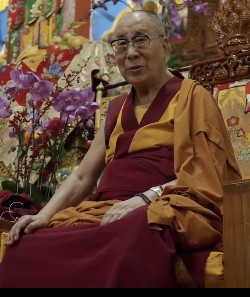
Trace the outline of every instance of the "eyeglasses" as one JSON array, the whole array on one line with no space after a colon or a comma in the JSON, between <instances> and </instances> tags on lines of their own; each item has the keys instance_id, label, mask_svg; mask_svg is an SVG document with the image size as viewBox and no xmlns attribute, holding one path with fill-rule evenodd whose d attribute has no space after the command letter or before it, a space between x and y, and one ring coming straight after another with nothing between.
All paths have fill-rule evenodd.
<instances>
[{"instance_id":1,"label":"eyeglasses","mask_svg":"<svg viewBox=\"0 0 250 297\"><path fill-rule=\"evenodd\" d=\"M121 39L113 40L111 43L112 49L113 47L114 52L119 53L127 51L130 43L138 50L144 49L149 47L150 45L150 41L157 39L164 36L161 34L156 37L150 39L148 35L143 35L135 36L129 40L125 39Z\"/></svg>"}]
</instances>

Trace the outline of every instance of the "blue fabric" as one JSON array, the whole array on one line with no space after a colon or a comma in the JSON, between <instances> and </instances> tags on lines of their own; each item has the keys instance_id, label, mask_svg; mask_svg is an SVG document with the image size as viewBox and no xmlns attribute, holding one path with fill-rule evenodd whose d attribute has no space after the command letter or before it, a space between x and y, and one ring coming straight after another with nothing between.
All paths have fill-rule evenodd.
<instances>
[{"instance_id":1,"label":"blue fabric","mask_svg":"<svg viewBox=\"0 0 250 297\"><path fill-rule=\"evenodd\" d=\"M5 44L7 32L7 8L1 11L0 12L0 51L1 51L4 44Z\"/></svg>"}]
</instances>

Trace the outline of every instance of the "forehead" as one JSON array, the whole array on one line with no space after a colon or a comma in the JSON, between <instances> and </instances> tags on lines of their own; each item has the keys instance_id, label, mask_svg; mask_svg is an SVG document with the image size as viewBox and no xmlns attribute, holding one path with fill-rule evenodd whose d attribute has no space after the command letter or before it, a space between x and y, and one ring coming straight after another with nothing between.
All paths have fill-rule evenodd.
<instances>
[{"instance_id":1,"label":"forehead","mask_svg":"<svg viewBox=\"0 0 250 297\"><path fill-rule=\"evenodd\" d=\"M149 17L141 13L129 13L123 17L118 23L115 29L114 34L116 37L123 36L131 36L138 32L148 34L155 31L155 25Z\"/></svg>"}]
</instances>

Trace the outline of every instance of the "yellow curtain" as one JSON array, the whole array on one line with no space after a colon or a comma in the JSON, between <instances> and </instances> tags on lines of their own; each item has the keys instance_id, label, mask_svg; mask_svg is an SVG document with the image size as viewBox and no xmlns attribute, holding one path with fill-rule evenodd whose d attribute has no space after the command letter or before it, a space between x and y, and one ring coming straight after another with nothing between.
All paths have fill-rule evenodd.
<instances>
[{"instance_id":1,"label":"yellow curtain","mask_svg":"<svg viewBox=\"0 0 250 297\"><path fill-rule=\"evenodd\" d=\"M9 4L9 0L0 0L0 11L4 10Z\"/></svg>"}]
</instances>

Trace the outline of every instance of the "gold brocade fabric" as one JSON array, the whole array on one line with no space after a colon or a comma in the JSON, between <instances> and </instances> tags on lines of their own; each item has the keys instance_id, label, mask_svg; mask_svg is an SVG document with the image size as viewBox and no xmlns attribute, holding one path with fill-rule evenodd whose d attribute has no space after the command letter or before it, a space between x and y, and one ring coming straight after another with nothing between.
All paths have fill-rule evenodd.
<instances>
[{"instance_id":1,"label":"gold brocade fabric","mask_svg":"<svg viewBox=\"0 0 250 297\"><path fill-rule=\"evenodd\" d=\"M226 84L226 88L222 86L218 85L215 89L215 97L217 101L218 105L221 110L228 133L233 146L234 151L243 179L250 179L250 136L249 115L249 111L247 108L249 104L249 96L250 96L247 92L250 83L249 80L243 80L236 83Z\"/></svg>"}]
</instances>

